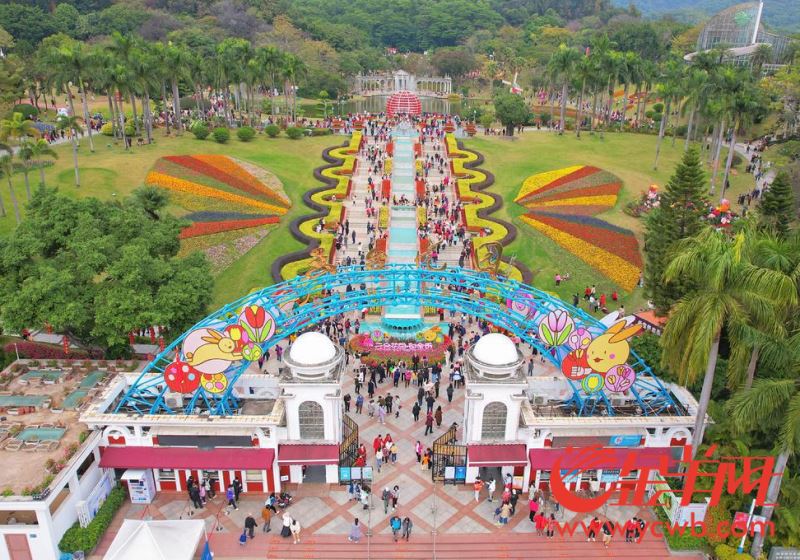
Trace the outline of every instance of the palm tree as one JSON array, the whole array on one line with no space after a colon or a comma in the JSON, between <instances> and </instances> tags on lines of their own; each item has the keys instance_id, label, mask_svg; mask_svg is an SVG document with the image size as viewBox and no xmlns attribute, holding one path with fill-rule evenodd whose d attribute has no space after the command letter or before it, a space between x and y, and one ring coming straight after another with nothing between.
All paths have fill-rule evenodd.
<instances>
[{"instance_id":1,"label":"palm tree","mask_svg":"<svg viewBox=\"0 0 800 560\"><path fill-rule=\"evenodd\" d=\"M80 182L77 151L78 150L77 135L83 132L82 121L79 117L70 115L70 116L61 115L57 122L57 129L60 130L66 131L70 136L72 147L76 187L80 187Z\"/></svg>"},{"instance_id":2,"label":"palm tree","mask_svg":"<svg viewBox=\"0 0 800 560\"><path fill-rule=\"evenodd\" d=\"M142 101L143 124L148 145L152 142L152 111L150 105L150 91L158 86L158 75L151 70L156 66L156 62L147 43L142 43L134 49L130 65L132 87L140 96Z\"/></svg>"},{"instance_id":3,"label":"palm tree","mask_svg":"<svg viewBox=\"0 0 800 560\"><path fill-rule=\"evenodd\" d=\"M576 120L576 137L580 138L581 127L583 116L583 106L587 83L594 90L594 86L597 76L597 69L596 60L585 54L575 66L575 73L576 77L580 82L580 91L578 101Z\"/></svg>"},{"instance_id":4,"label":"palm tree","mask_svg":"<svg viewBox=\"0 0 800 560\"><path fill-rule=\"evenodd\" d=\"M0 171L5 175L8 185L11 199L14 210L17 226L21 221L19 206L12 183L12 176L14 171L13 160L13 155L10 153L0 156ZM3 207L3 214L5 217L5 211Z\"/></svg>"},{"instance_id":5,"label":"palm tree","mask_svg":"<svg viewBox=\"0 0 800 560\"><path fill-rule=\"evenodd\" d=\"M720 191L720 199L724 198L736 145L737 131L744 125L751 122L754 115L761 104L759 92L753 83L751 75L743 69L733 71L737 78L736 85L730 84L728 91L729 104L728 108L729 116L733 123L730 136L729 147L722 184ZM727 68L722 71L727 72Z\"/></svg>"},{"instance_id":6,"label":"palm tree","mask_svg":"<svg viewBox=\"0 0 800 560\"><path fill-rule=\"evenodd\" d=\"M20 151L20 158L33 164L37 163L39 167L40 177L40 186L45 187L44 163L41 158L50 157L57 159L58 155L44 139L37 139L39 140L25 142ZM25 177L26 189L28 189L28 200L30 200L30 192L28 182L27 170L25 170Z\"/></svg>"},{"instance_id":7,"label":"palm tree","mask_svg":"<svg viewBox=\"0 0 800 560\"><path fill-rule=\"evenodd\" d=\"M576 65L580 59L580 54L576 49L569 47L562 43L559 47L553 54L548 65L548 72L552 77L553 81L561 83L560 120L559 135L563 135L565 128L565 115L569 83Z\"/></svg>"},{"instance_id":8,"label":"palm tree","mask_svg":"<svg viewBox=\"0 0 800 560\"><path fill-rule=\"evenodd\" d=\"M755 51L750 58L750 62L752 70L752 75L757 79L761 77L763 65L773 61L774 55L771 44L762 43L757 46Z\"/></svg>"},{"instance_id":9,"label":"palm tree","mask_svg":"<svg viewBox=\"0 0 800 560\"><path fill-rule=\"evenodd\" d=\"M660 125L653 168L657 169L661 146L671 111L671 104L673 100L680 97L682 69L683 67L682 62L675 59L670 59L663 65L661 76L661 81L658 87L659 92L665 104L663 116Z\"/></svg>"},{"instance_id":10,"label":"palm tree","mask_svg":"<svg viewBox=\"0 0 800 560\"><path fill-rule=\"evenodd\" d=\"M165 53L169 69L169 79L171 86L175 130L178 135L182 134L183 126L181 118L179 83L180 79L188 78L192 58L187 48L181 45L170 42L167 45Z\"/></svg>"},{"instance_id":11,"label":"palm tree","mask_svg":"<svg viewBox=\"0 0 800 560\"><path fill-rule=\"evenodd\" d=\"M734 422L735 429L738 433L758 429L768 429L777 435L775 449L777 456L774 467L774 474L769 483L766 495L766 504L777 504L781 489L781 484L789 459L800 451L800 356L797 350L800 346L800 333L795 333L793 343L788 346L794 350L788 378L768 379L758 379L751 389L738 391L730 401L726 410ZM755 559L760 556L764 542L764 531L755 533L750 552ZM761 513L768 524L774 512L774 505L763 505Z\"/></svg>"},{"instance_id":12,"label":"palm tree","mask_svg":"<svg viewBox=\"0 0 800 560\"><path fill-rule=\"evenodd\" d=\"M670 282L680 279L693 284L697 288L681 299L673 308L661 339L663 365L677 373L684 383L691 383L705 368L705 373L693 432L692 451L694 457L703 439L707 411L716 368L720 341L723 330L736 329L743 325L764 325L775 321L775 303L788 300L787 289L783 276L756 267L747 260L750 253L747 244L750 238L742 231L731 241L726 234L709 227L694 237L681 242L665 272L665 281Z\"/></svg>"},{"instance_id":13,"label":"palm tree","mask_svg":"<svg viewBox=\"0 0 800 560\"><path fill-rule=\"evenodd\" d=\"M292 120L294 123L297 114L296 105L296 86L298 81L307 74L307 67L303 61L293 54L285 54L281 69L281 73L285 81L284 92L284 96L291 96Z\"/></svg>"},{"instance_id":14,"label":"palm tree","mask_svg":"<svg viewBox=\"0 0 800 560\"><path fill-rule=\"evenodd\" d=\"M684 146L684 151L688 150L696 116L705 99L707 88L709 84L709 78L707 70L692 66L687 69L684 86L685 102L683 106L683 114L688 107L690 111L687 123L687 128Z\"/></svg>"},{"instance_id":15,"label":"palm tree","mask_svg":"<svg viewBox=\"0 0 800 560\"><path fill-rule=\"evenodd\" d=\"M624 56L621 52L612 50L607 52L602 59L601 66L607 80L607 92L608 96L607 107L607 112L605 120L606 124L606 128L610 128L613 108L614 96L614 89L621 74L624 62Z\"/></svg>"},{"instance_id":16,"label":"palm tree","mask_svg":"<svg viewBox=\"0 0 800 560\"><path fill-rule=\"evenodd\" d=\"M53 70L53 77L56 83L67 95L71 115L76 115L72 91L72 84L77 84L82 99L83 117L85 122L89 122L89 115L87 95L85 89L85 80L92 71L94 60L93 53L85 51L82 43L74 41L67 41L45 54L45 59ZM88 134L90 151L94 152L93 141L91 127L88 127Z\"/></svg>"},{"instance_id":17,"label":"palm tree","mask_svg":"<svg viewBox=\"0 0 800 560\"><path fill-rule=\"evenodd\" d=\"M18 144L25 139L31 137L40 137L40 132L35 126L35 122L29 119L25 119L22 113L14 112L11 119L3 119L0 123L0 141L15 140Z\"/></svg>"},{"instance_id":18,"label":"palm tree","mask_svg":"<svg viewBox=\"0 0 800 560\"><path fill-rule=\"evenodd\" d=\"M269 84L271 104L271 114L274 114L274 94L276 83L276 77L279 71L282 62L283 56L282 52L275 47L269 46L258 48L255 55L259 65L264 69L264 76L269 76L270 79Z\"/></svg>"}]
</instances>

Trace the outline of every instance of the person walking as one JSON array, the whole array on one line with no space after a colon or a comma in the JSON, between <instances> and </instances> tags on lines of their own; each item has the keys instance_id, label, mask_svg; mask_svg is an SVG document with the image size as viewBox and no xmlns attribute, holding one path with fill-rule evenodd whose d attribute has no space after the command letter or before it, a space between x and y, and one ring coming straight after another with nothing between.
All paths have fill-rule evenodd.
<instances>
[{"instance_id":1,"label":"person walking","mask_svg":"<svg viewBox=\"0 0 800 560\"><path fill-rule=\"evenodd\" d=\"M233 507L236 511L238 508L235 497L236 497L234 489L232 484L229 484L226 490L226 498L228 502L228 506Z\"/></svg>"},{"instance_id":2,"label":"person walking","mask_svg":"<svg viewBox=\"0 0 800 560\"><path fill-rule=\"evenodd\" d=\"M384 514L388 514L389 505L391 500L391 493L388 487L385 487L382 494L382 499L384 506Z\"/></svg>"},{"instance_id":3,"label":"person walking","mask_svg":"<svg viewBox=\"0 0 800 560\"><path fill-rule=\"evenodd\" d=\"M364 399L363 395L359 394L358 395L355 402L355 409L356 413L362 413Z\"/></svg>"},{"instance_id":4,"label":"person walking","mask_svg":"<svg viewBox=\"0 0 800 560\"><path fill-rule=\"evenodd\" d=\"M480 493L483 488L484 484L480 477L476 477L474 484L473 482L474 497L476 502L480 502Z\"/></svg>"},{"instance_id":5,"label":"person walking","mask_svg":"<svg viewBox=\"0 0 800 560\"><path fill-rule=\"evenodd\" d=\"M247 532L250 539L252 540L254 537L254 531L257 526L257 524L252 514L248 513L245 519L244 524L245 531Z\"/></svg>"},{"instance_id":6,"label":"person walking","mask_svg":"<svg viewBox=\"0 0 800 560\"><path fill-rule=\"evenodd\" d=\"M493 478L491 478L488 483L487 486L487 492L488 494L487 501L491 503L493 500L493 495L495 491L496 487L496 480Z\"/></svg>"},{"instance_id":7,"label":"person walking","mask_svg":"<svg viewBox=\"0 0 800 560\"><path fill-rule=\"evenodd\" d=\"M428 413L432 413L435 402L435 399L432 394L428 394L426 398L427 410Z\"/></svg>"},{"instance_id":8,"label":"person walking","mask_svg":"<svg viewBox=\"0 0 800 560\"><path fill-rule=\"evenodd\" d=\"M512 489L510 498L511 512L511 516L515 515L516 509L516 505L518 501L519 495L518 491L516 489Z\"/></svg>"},{"instance_id":9,"label":"person walking","mask_svg":"<svg viewBox=\"0 0 800 560\"><path fill-rule=\"evenodd\" d=\"M447 388L446 391L449 404L450 403L452 403L453 396L454 390L452 382L450 383L449 383Z\"/></svg>"},{"instance_id":10,"label":"person walking","mask_svg":"<svg viewBox=\"0 0 800 560\"><path fill-rule=\"evenodd\" d=\"M433 424L434 420L433 415L430 411L428 411L425 422L426 424L426 429L424 434L426 437L429 433L432 434L433 432Z\"/></svg>"},{"instance_id":11,"label":"person walking","mask_svg":"<svg viewBox=\"0 0 800 560\"><path fill-rule=\"evenodd\" d=\"M363 510L370 510L370 491L366 487L362 487L360 498L361 505Z\"/></svg>"},{"instance_id":12,"label":"person walking","mask_svg":"<svg viewBox=\"0 0 800 560\"><path fill-rule=\"evenodd\" d=\"M511 507L509 503L503 503L500 508L498 525L504 525L508 524L508 520L511 514Z\"/></svg>"},{"instance_id":13,"label":"person walking","mask_svg":"<svg viewBox=\"0 0 800 560\"><path fill-rule=\"evenodd\" d=\"M262 532L267 533L271 531L270 522L271 524L272 511L269 506L265 504L263 508L261 513L262 521Z\"/></svg>"},{"instance_id":14,"label":"person walking","mask_svg":"<svg viewBox=\"0 0 800 560\"><path fill-rule=\"evenodd\" d=\"M392 464L395 464L397 460L397 455L399 450L396 442L392 442L391 445L390 451L391 455L391 460Z\"/></svg>"},{"instance_id":15,"label":"person walking","mask_svg":"<svg viewBox=\"0 0 800 560\"><path fill-rule=\"evenodd\" d=\"M415 402L412 408L412 415L414 419L414 421L418 421L421 410L420 404L417 402Z\"/></svg>"},{"instance_id":16,"label":"person walking","mask_svg":"<svg viewBox=\"0 0 800 560\"><path fill-rule=\"evenodd\" d=\"M441 406L438 406L434 414L434 418L436 422L437 427L441 427L443 418L443 415Z\"/></svg>"},{"instance_id":17,"label":"person walking","mask_svg":"<svg viewBox=\"0 0 800 560\"><path fill-rule=\"evenodd\" d=\"M545 529L547 525L547 520L545 516L542 512L538 512L534 517L534 521L538 537L539 536L543 536Z\"/></svg>"},{"instance_id":18,"label":"person walking","mask_svg":"<svg viewBox=\"0 0 800 560\"><path fill-rule=\"evenodd\" d=\"M397 516L395 515L390 518L390 525L392 532L395 543L398 541L400 532L402 527L402 520Z\"/></svg>"},{"instance_id":19,"label":"person walking","mask_svg":"<svg viewBox=\"0 0 800 560\"><path fill-rule=\"evenodd\" d=\"M353 524L350 529L348 539L351 542L359 543L362 533L358 518L355 518Z\"/></svg>"},{"instance_id":20,"label":"person walking","mask_svg":"<svg viewBox=\"0 0 800 560\"><path fill-rule=\"evenodd\" d=\"M391 491L391 495L392 509L396 511L398 503L399 497L399 486L395 485Z\"/></svg>"},{"instance_id":21,"label":"person walking","mask_svg":"<svg viewBox=\"0 0 800 560\"><path fill-rule=\"evenodd\" d=\"M292 533L291 532L291 525L293 521L291 517L288 513L284 513L282 517L281 537L286 538L290 537Z\"/></svg>"},{"instance_id":22,"label":"person walking","mask_svg":"<svg viewBox=\"0 0 800 560\"><path fill-rule=\"evenodd\" d=\"M597 534L600 529L601 525L599 519L595 516L590 522L588 526L587 542L595 542Z\"/></svg>"},{"instance_id":23,"label":"person walking","mask_svg":"<svg viewBox=\"0 0 800 560\"><path fill-rule=\"evenodd\" d=\"M421 461L421 456L423 451L423 447L420 441L418 440L417 439L415 446L415 451L417 459L417 462L420 463Z\"/></svg>"},{"instance_id":24,"label":"person walking","mask_svg":"<svg viewBox=\"0 0 800 560\"><path fill-rule=\"evenodd\" d=\"M608 519L602 524L602 541L605 547L607 548L611 542L614 528L613 522Z\"/></svg>"},{"instance_id":25,"label":"person walking","mask_svg":"<svg viewBox=\"0 0 800 560\"><path fill-rule=\"evenodd\" d=\"M241 481L237 476L233 481L232 484L235 495L236 502L238 503L240 500L240 494L242 493L243 487Z\"/></svg>"},{"instance_id":26,"label":"person walking","mask_svg":"<svg viewBox=\"0 0 800 560\"><path fill-rule=\"evenodd\" d=\"M547 523L546 535L548 539L553 538L557 524L555 517L555 515L551 513L550 518Z\"/></svg>"},{"instance_id":27,"label":"person walking","mask_svg":"<svg viewBox=\"0 0 800 560\"><path fill-rule=\"evenodd\" d=\"M349 394L345 394L343 399L344 405L344 409L346 413L350 411L351 395L348 393Z\"/></svg>"},{"instance_id":28,"label":"person walking","mask_svg":"<svg viewBox=\"0 0 800 560\"><path fill-rule=\"evenodd\" d=\"M378 473L379 472L381 471L381 466L383 458L383 452L382 448L380 448L376 451L375 458L376 469Z\"/></svg>"},{"instance_id":29,"label":"person walking","mask_svg":"<svg viewBox=\"0 0 800 560\"><path fill-rule=\"evenodd\" d=\"M425 392L424 388L421 384L420 386L417 393L417 402L420 407L422 406L423 398L424 400Z\"/></svg>"},{"instance_id":30,"label":"person walking","mask_svg":"<svg viewBox=\"0 0 800 560\"><path fill-rule=\"evenodd\" d=\"M539 508L539 504L537 500L533 498L529 500L529 520L533 523Z\"/></svg>"},{"instance_id":31,"label":"person walking","mask_svg":"<svg viewBox=\"0 0 800 560\"><path fill-rule=\"evenodd\" d=\"M292 519L290 527L291 533L294 540L294 544L299 544L300 542L301 525L299 523L296 519Z\"/></svg>"},{"instance_id":32,"label":"person walking","mask_svg":"<svg viewBox=\"0 0 800 560\"><path fill-rule=\"evenodd\" d=\"M408 516L403 519L402 524L402 537L407 541L409 540L410 536L413 526L412 520Z\"/></svg>"},{"instance_id":33,"label":"person walking","mask_svg":"<svg viewBox=\"0 0 800 560\"><path fill-rule=\"evenodd\" d=\"M191 500L193 504L196 509L202 509L203 505L197 485L192 484L189 490L189 495Z\"/></svg>"}]
</instances>

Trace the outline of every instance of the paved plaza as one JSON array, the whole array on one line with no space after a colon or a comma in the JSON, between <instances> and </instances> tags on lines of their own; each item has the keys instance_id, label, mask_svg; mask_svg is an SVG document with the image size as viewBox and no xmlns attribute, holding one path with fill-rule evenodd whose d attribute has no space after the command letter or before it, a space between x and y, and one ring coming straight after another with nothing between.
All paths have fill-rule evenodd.
<instances>
[{"instance_id":1,"label":"paved plaza","mask_svg":"<svg viewBox=\"0 0 800 560\"><path fill-rule=\"evenodd\" d=\"M403 382L396 389L388 378L375 395L400 396L399 416L388 415L384 425L364 413L349 412L359 425L361 441L371 450L372 439L378 434L390 433L399 446L398 463L383 466L373 482L376 495L371 511L364 511L361 505L349 500L346 486L319 484L288 485L296 500L286 511L303 526L300 546L278 536L281 522L279 517L272 520L273 531L266 537L258 527L255 539L244 546L237 544L246 515L251 512L261 525L260 513L265 494L243 494L238 510L229 511L220 495L201 510L194 510L185 493L161 492L150 506L125 504L92 558L100 559L109 546L124 518L145 519L204 519L217 560L228 558L336 558L374 557L381 558L432 558L435 539L438 558L456 557L461 558L519 558L536 556L554 558L596 557L607 558L667 558L669 553L663 541L648 535L642 543L630 545L617 538L607 551L600 543L586 543L580 531L573 537L556 537L551 541L537 535L528 517L527 493L522 495L515 514L507 526L499 527L492 518L498 502L488 503L484 495L479 503L475 502L471 486L433 484L429 470L421 470L414 453L414 444L418 439L427 448L453 422L461 424L464 404L464 389L456 389L452 403L448 403L444 384L435 406L442 405L443 425L426 438L423 412L419 421L414 422L411 411L417 392L415 384L405 389ZM411 540L407 543L393 543L388 520L394 512L384 513L383 503L378 497L383 488L400 487L400 497L396 515L409 516L414 524ZM633 507L608 506L596 514L623 523L634 515L654 520L652 512ZM366 536L358 545L346 542L349 529L355 517L371 529L370 548L367 552ZM558 521L588 521L592 516L565 511ZM353 393L353 374L348 374L343 391ZM270 370L277 366L273 360L269 365Z\"/></svg>"}]
</instances>

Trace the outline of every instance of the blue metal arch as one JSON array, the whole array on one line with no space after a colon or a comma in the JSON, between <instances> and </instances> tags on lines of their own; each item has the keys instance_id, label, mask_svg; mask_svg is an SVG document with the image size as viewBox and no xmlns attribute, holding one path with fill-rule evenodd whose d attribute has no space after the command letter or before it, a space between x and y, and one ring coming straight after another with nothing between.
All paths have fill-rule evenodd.
<instances>
[{"instance_id":1,"label":"blue metal arch","mask_svg":"<svg viewBox=\"0 0 800 560\"><path fill-rule=\"evenodd\" d=\"M595 336L606 330L606 326L582 310L566 303L555 296L511 279L493 278L486 273L456 267L440 271L407 264L394 264L374 271L360 266L342 267L335 272L294 278L247 295L217 310L177 338L150 362L116 405L115 412L132 412L141 414L174 413L194 414L205 411L213 415L233 414L240 407L232 389L251 362L243 361L233 363L225 373L229 383L224 393L212 394L199 387L179 411L168 407L164 397L168 390L162 376L188 334L199 328L223 329L237 323L242 309L248 305L260 305L272 313L277 323L275 335L261 345L263 350L328 318L347 312L399 304L434 307L461 312L483 319L496 326L507 330L537 349L552 363L558 367L569 349L564 346L547 348L536 335L539 320L549 311L566 310L579 328L583 327ZM630 391L644 415L683 413L682 408L639 356L632 352L629 364L638 376ZM573 394L564 404L581 416L601 414L615 416L615 408L605 391L588 394L575 382L567 379ZM507 301L519 301L536 306L537 313L523 315L507 306Z\"/></svg>"}]
</instances>

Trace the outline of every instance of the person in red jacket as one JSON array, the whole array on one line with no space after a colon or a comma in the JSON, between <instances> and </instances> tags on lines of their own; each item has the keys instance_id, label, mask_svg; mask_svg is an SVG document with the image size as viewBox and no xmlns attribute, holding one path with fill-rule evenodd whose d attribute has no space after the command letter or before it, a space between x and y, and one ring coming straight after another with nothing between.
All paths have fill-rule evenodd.
<instances>
[{"instance_id":1,"label":"person in red jacket","mask_svg":"<svg viewBox=\"0 0 800 560\"><path fill-rule=\"evenodd\" d=\"M379 451L382 447L383 446L383 442L380 434L379 433L373 441L373 449L375 452Z\"/></svg>"},{"instance_id":2,"label":"person in red jacket","mask_svg":"<svg viewBox=\"0 0 800 560\"><path fill-rule=\"evenodd\" d=\"M534 517L537 534L539 536L543 536L545 528L547 525L547 520L544 514L540 511Z\"/></svg>"},{"instance_id":3,"label":"person in red jacket","mask_svg":"<svg viewBox=\"0 0 800 560\"><path fill-rule=\"evenodd\" d=\"M630 543L634 541L634 533L637 525L636 518L628 520L625 524L624 528L625 536L625 542Z\"/></svg>"},{"instance_id":4,"label":"person in red jacket","mask_svg":"<svg viewBox=\"0 0 800 560\"><path fill-rule=\"evenodd\" d=\"M595 542L597 533L600 529L600 523L599 519L595 516L590 522L588 526L587 542Z\"/></svg>"}]
</instances>

